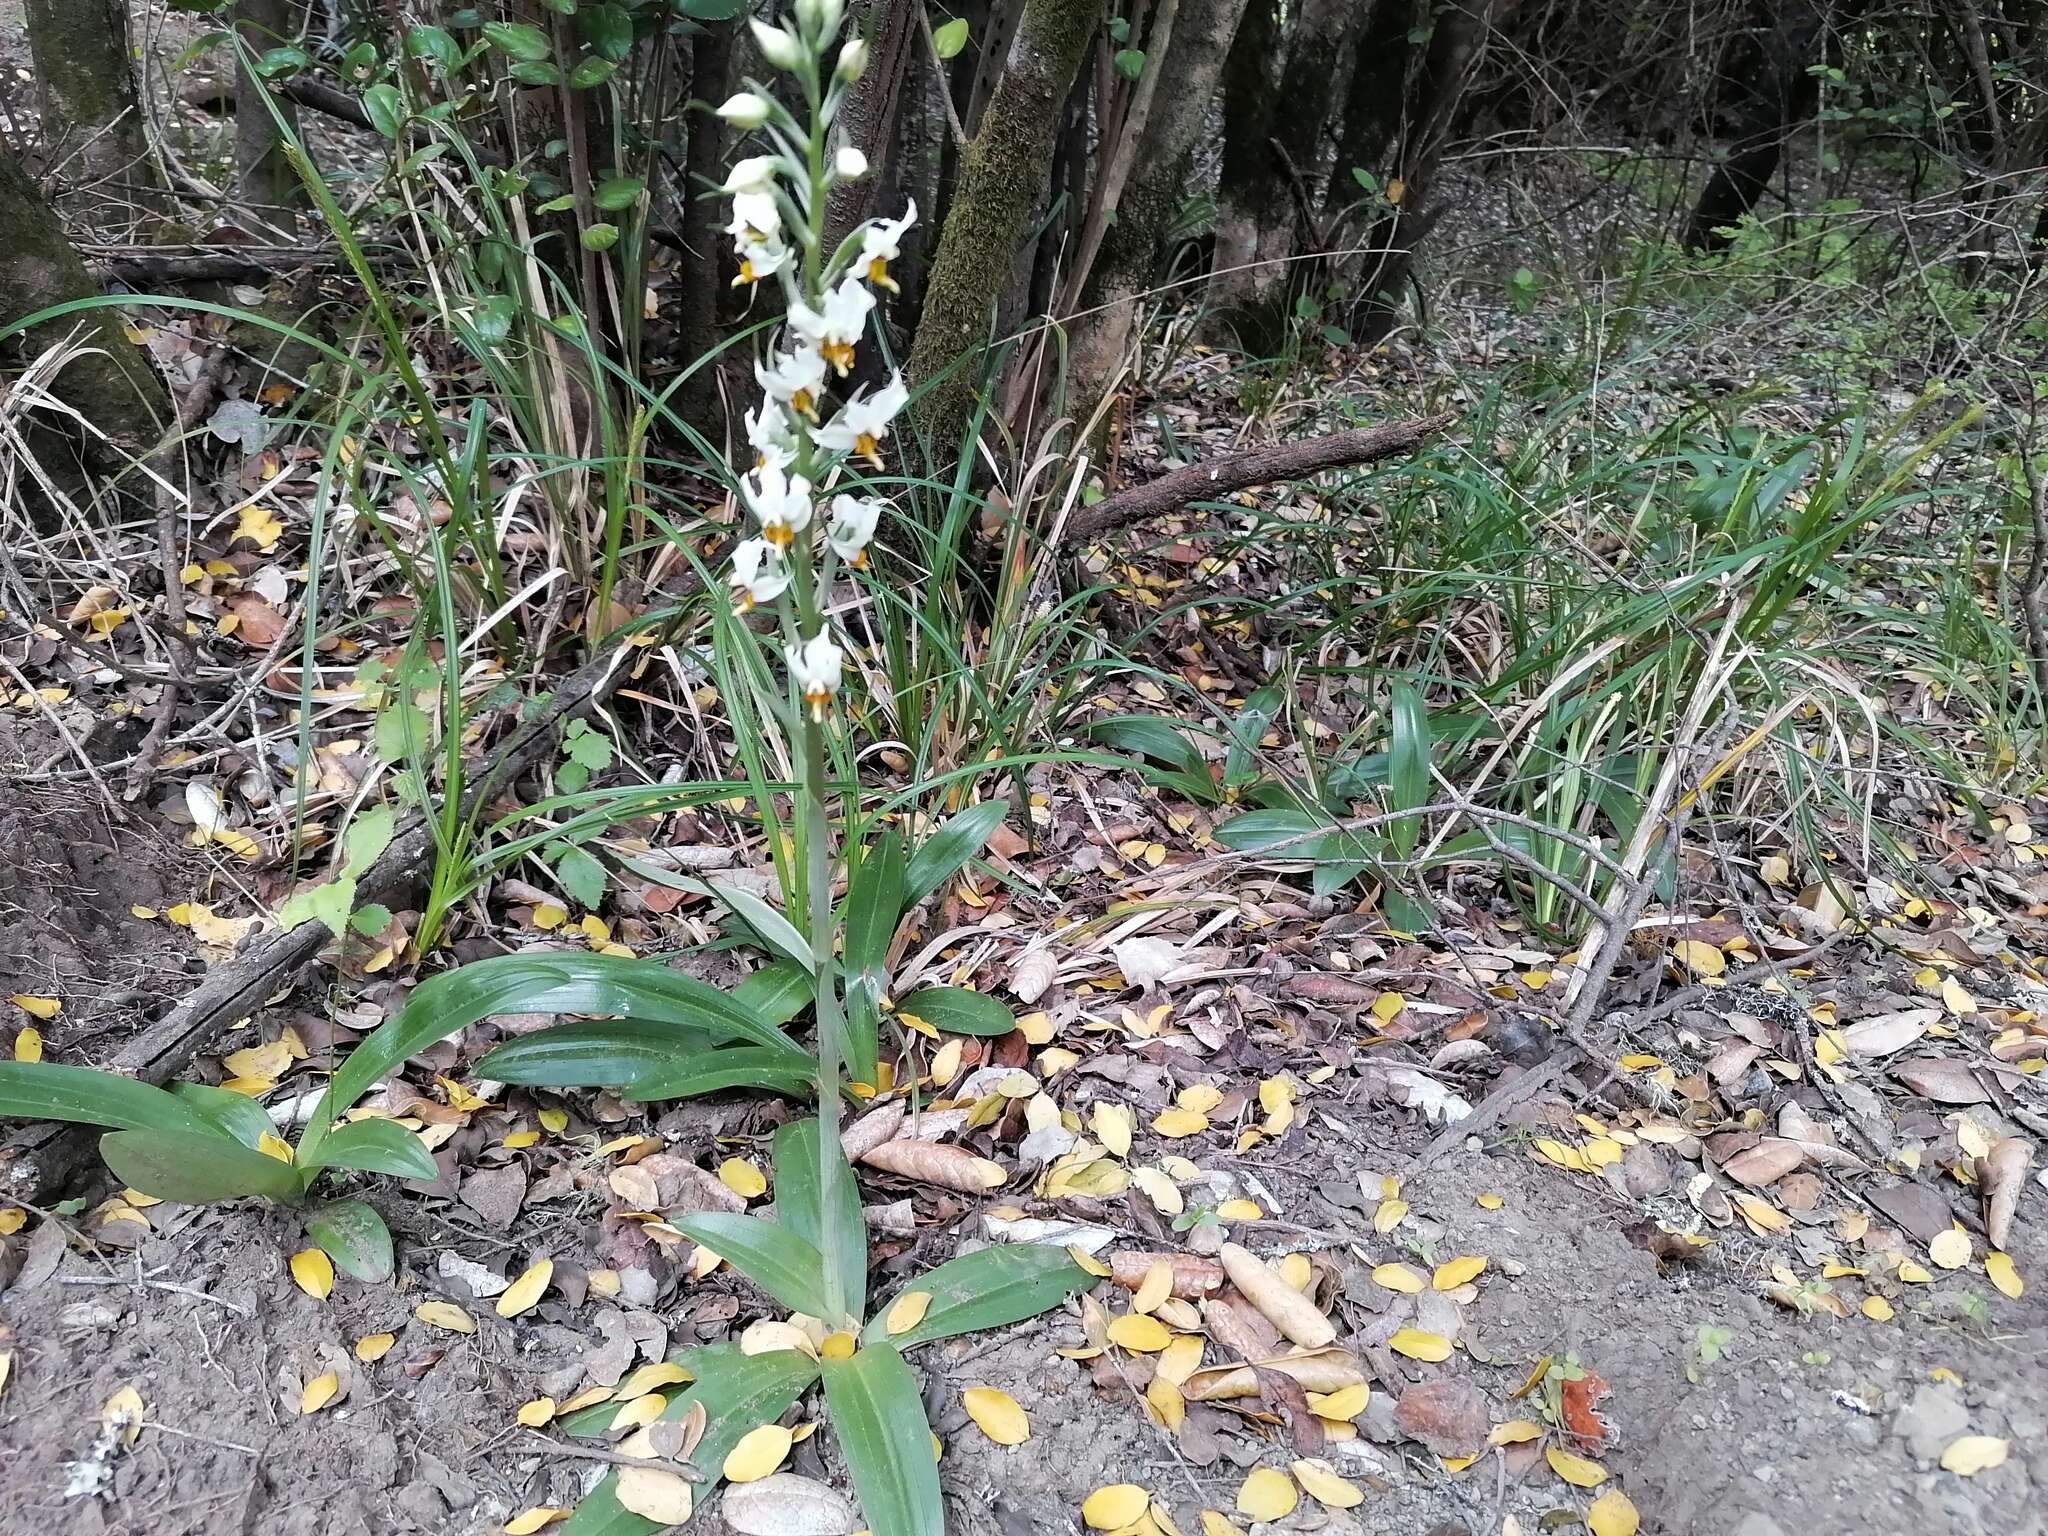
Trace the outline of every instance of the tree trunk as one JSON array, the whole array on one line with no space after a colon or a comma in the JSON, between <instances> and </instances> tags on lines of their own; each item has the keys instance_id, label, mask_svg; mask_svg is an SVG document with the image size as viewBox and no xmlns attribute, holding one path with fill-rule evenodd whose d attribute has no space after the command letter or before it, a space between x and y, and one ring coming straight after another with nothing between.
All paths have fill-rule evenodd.
<instances>
[{"instance_id":1,"label":"tree trunk","mask_svg":"<svg viewBox=\"0 0 2048 1536\"><path fill-rule=\"evenodd\" d=\"M696 194L704 185L718 186L724 179L724 123L707 108L725 99L731 81L736 21L706 22L692 41L692 71L687 94L708 105L689 117L680 233L686 250L678 276L678 351L688 365L704 357L719 341L719 299L723 289L717 204ZM681 413L686 421L713 439L718 407L717 365L706 363L693 373L680 390Z\"/></svg>"},{"instance_id":2,"label":"tree trunk","mask_svg":"<svg viewBox=\"0 0 2048 1536\"><path fill-rule=\"evenodd\" d=\"M1223 65L1223 144L1217 194L1214 255L1208 295L1212 303L1231 303L1248 296L1254 286L1259 231L1258 210L1264 198L1264 181L1270 169L1269 139L1277 102L1269 66L1279 44L1279 26L1273 0L1251 0Z\"/></svg>"},{"instance_id":3,"label":"tree trunk","mask_svg":"<svg viewBox=\"0 0 2048 1536\"><path fill-rule=\"evenodd\" d=\"M106 468L119 468L122 456L139 457L151 449L169 417L169 399L161 379L146 355L128 340L115 310L103 307L47 323L7 343L10 364L72 338L86 348L48 381L51 392L109 438L113 448L88 434L82 443L86 458ZM0 315L11 321L54 305L96 295L97 289L39 188L13 155L0 148L0 224L11 232L0 251Z\"/></svg>"},{"instance_id":4,"label":"tree trunk","mask_svg":"<svg viewBox=\"0 0 2048 1536\"><path fill-rule=\"evenodd\" d=\"M863 0L852 7L847 35L865 38L870 50L868 65L861 78L850 87L837 113L838 140L859 150L868 160L872 173L857 180L837 183L829 195L825 250L834 252L846 236L875 207L875 190L895 137L896 117L914 48L922 45L912 0Z\"/></svg>"},{"instance_id":5,"label":"tree trunk","mask_svg":"<svg viewBox=\"0 0 2048 1536\"><path fill-rule=\"evenodd\" d=\"M284 144L271 110L273 104L286 123L296 126L296 108L284 96L271 96L265 83L253 77L238 56L235 99L235 160L237 199L252 217L288 233L292 223L290 210L300 199L301 188L284 151ZM237 0L234 12L236 30L243 47L258 56L293 37L294 23L291 0Z\"/></svg>"},{"instance_id":6,"label":"tree trunk","mask_svg":"<svg viewBox=\"0 0 2048 1536\"><path fill-rule=\"evenodd\" d=\"M1769 33L1762 41L1753 67L1741 76L1737 139L1705 185L1688 226L1686 245L1704 253L1725 249L1730 239L1720 232L1751 211L1779 165L1785 140L1797 124L1811 113L1817 101L1818 83L1808 70L1817 61L1825 23L1818 0L1781 0Z\"/></svg>"},{"instance_id":7,"label":"tree trunk","mask_svg":"<svg viewBox=\"0 0 2048 1536\"><path fill-rule=\"evenodd\" d=\"M47 165L80 191L85 217L95 229L106 230L156 206L148 191L154 179L129 51L129 34L125 0L27 0L26 17Z\"/></svg>"},{"instance_id":8,"label":"tree trunk","mask_svg":"<svg viewBox=\"0 0 2048 1536\"><path fill-rule=\"evenodd\" d=\"M1132 175L1103 233L1099 255L1070 336L1070 413L1083 422L1092 413L1129 348L1139 298L1153 278L1160 239L1175 210L1195 143L1246 9L1247 0L1182 0L1153 107L1137 146Z\"/></svg>"},{"instance_id":9,"label":"tree trunk","mask_svg":"<svg viewBox=\"0 0 2048 1536\"><path fill-rule=\"evenodd\" d=\"M1344 105L1339 117L1337 161L1322 204L1327 214L1362 191L1351 172L1358 167L1373 172L1397 137L1401 123L1407 77L1412 51L1408 36L1419 18L1410 0L1373 0L1369 14L1358 31Z\"/></svg>"},{"instance_id":10,"label":"tree trunk","mask_svg":"<svg viewBox=\"0 0 2048 1536\"><path fill-rule=\"evenodd\" d=\"M1354 339L1372 346L1392 331L1397 294L1406 283L1416 247L1443 211L1430 205L1435 174L1493 29L1514 0L1455 0L1449 8L1437 14L1412 102L1403 112L1404 131L1395 158L1396 176L1385 189L1393 207L1366 236L1365 246L1372 255L1361 290L1363 312Z\"/></svg>"},{"instance_id":11,"label":"tree trunk","mask_svg":"<svg viewBox=\"0 0 2048 1536\"><path fill-rule=\"evenodd\" d=\"M941 381L939 376L983 341L991 311L1007 285L1034 207L1047 190L1053 140L1061 125L1061 110L1082 54L1102 15L1101 0L1027 0L1001 79L968 146L927 284L924 305L910 359L910 372L918 382L940 381L921 398L920 415L939 443L954 437L965 420L981 370L970 357Z\"/></svg>"}]
</instances>

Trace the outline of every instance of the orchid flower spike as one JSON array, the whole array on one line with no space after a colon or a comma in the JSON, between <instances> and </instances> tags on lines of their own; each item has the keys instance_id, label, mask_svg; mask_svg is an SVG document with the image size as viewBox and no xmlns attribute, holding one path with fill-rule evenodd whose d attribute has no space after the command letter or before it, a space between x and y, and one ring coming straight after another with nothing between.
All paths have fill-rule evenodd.
<instances>
[{"instance_id":1,"label":"orchid flower spike","mask_svg":"<svg viewBox=\"0 0 2048 1536\"><path fill-rule=\"evenodd\" d=\"M870 397L857 394L844 405L832 421L819 428L815 435L816 443L832 451L857 455L879 470L884 467L879 446L890 434L891 423L907 401L907 391L899 371L893 375L889 384Z\"/></svg>"},{"instance_id":2,"label":"orchid flower spike","mask_svg":"<svg viewBox=\"0 0 2048 1536\"><path fill-rule=\"evenodd\" d=\"M822 314L800 301L792 302L787 313L791 327L843 377L849 372L857 346L876 301L857 278L849 276L835 289L824 296Z\"/></svg>"},{"instance_id":3,"label":"orchid flower spike","mask_svg":"<svg viewBox=\"0 0 2048 1536\"><path fill-rule=\"evenodd\" d=\"M887 504L875 498L839 494L832 502L826 538L828 545L843 560L856 569L864 569L868 561L867 550Z\"/></svg>"},{"instance_id":4,"label":"orchid flower spike","mask_svg":"<svg viewBox=\"0 0 2048 1536\"><path fill-rule=\"evenodd\" d=\"M784 648L786 660L804 703L809 707L814 721L822 723L827 708L839 690L842 681L843 653L823 630L801 644Z\"/></svg>"},{"instance_id":5,"label":"orchid flower spike","mask_svg":"<svg viewBox=\"0 0 2048 1536\"><path fill-rule=\"evenodd\" d=\"M888 262L900 258L900 244L902 237L915 222L917 215L916 205L912 199L904 216L898 221L878 221L868 224L863 232L861 253L858 259L857 270L869 283L894 293L901 291L898 285L888 274Z\"/></svg>"},{"instance_id":6,"label":"orchid flower spike","mask_svg":"<svg viewBox=\"0 0 2048 1536\"><path fill-rule=\"evenodd\" d=\"M786 550L810 523L813 513L809 482L803 476L788 476L780 466L766 463L742 478L742 492L761 529L761 537L779 551Z\"/></svg>"},{"instance_id":7,"label":"orchid flower spike","mask_svg":"<svg viewBox=\"0 0 2048 1536\"><path fill-rule=\"evenodd\" d=\"M743 541L733 549L730 583L735 591L739 611L745 612L775 599L789 587L790 576L776 548L765 540L757 538Z\"/></svg>"},{"instance_id":8,"label":"orchid flower spike","mask_svg":"<svg viewBox=\"0 0 2048 1536\"><path fill-rule=\"evenodd\" d=\"M793 352L774 355L770 366L755 365L757 380L771 401L813 421L817 419L817 405L824 386L828 366L824 357L813 345L803 345Z\"/></svg>"}]
</instances>

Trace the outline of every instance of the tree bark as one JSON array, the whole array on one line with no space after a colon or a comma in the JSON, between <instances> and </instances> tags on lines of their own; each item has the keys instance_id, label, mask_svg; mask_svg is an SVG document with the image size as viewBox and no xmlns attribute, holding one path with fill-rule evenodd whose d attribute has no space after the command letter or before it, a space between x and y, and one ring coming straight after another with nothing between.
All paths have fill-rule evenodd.
<instances>
[{"instance_id":1,"label":"tree bark","mask_svg":"<svg viewBox=\"0 0 2048 1536\"><path fill-rule=\"evenodd\" d=\"M875 206L875 189L895 134L895 118L914 49L920 39L912 0L863 0L852 7L846 35L864 38L870 47L867 69L842 100L836 123L839 141L858 149L867 159L872 173L857 180L837 183L828 196L825 250L833 251Z\"/></svg>"},{"instance_id":2,"label":"tree bark","mask_svg":"<svg viewBox=\"0 0 2048 1536\"><path fill-rule=\"evenodd\" d=\"M718 309L721 291L721 242L714 203L696 195L704 185L718 186L724 179L724 123L708 109L724 99L732 77L735 21L707 22L692 41L692 72L687 94L707 105L691 115L688 131L680 230L684 253L680 266L677 301L678 351L687 364L698 363L719 341ZM679 392L680 413L687 422L713 439L718 407L717 364L704 363L685 381Z\"/></svg>"},{"instance_id":3,"label":"tree bark","mask_svg":"<svg viewBox=\"0 0 2048 1536\"><path fill-rule=\"evenodd\" d=\"M1258 208L1264 197L1263 182L1271 166L1267 144L1278 103L1269 66L1281 39L1273 0L1251 0L1228 52L1222 73L1223 144L1217 191L1214 252L1208 295L1212 303L1231 303L1249 295L1253 288L1259 233Z\"/></svg>"},{"instance_id":4,"label":"tree bark","mask_svg":"<svg viewBox=\"0 0 2048 1536\"><path fill-rule=\"evenodd\" d=\"M129 51L129 32L125 0L26 0L26 18L48 165L80 191L86 220L99 230L128 221L156 206L148 191L154 180Z\"/></svg>"},{"instance_id":5,"label":"tree bark","mask_svg":"<svg viewBox=\"0 0 2048 1536\"><path fill-rule=\"evenodd\" d=\"M1415 6L1407 0L1372 0L1370 11L1356 37L1351 71L1338 124L1337 161L1322 203L1326 213L1359 194L1360 188L1351 173L1355 167L1373 171L1399 134L1408 71L1413 51L1407 39L1417 20Z\"/></svg>"},{"instance_id":6,"label":"tree bark","mask_svg":"<svg viewBox=\"0 0 2048 1536\"><path fill-rule=\"evenodd\" d=\"M1102 244L1069 339L1070 392L1068 410L1077 420L1088 420L1128 351L1139 298L1153 278L1161 238L1175 210L1193 149L1246 10L1247 0L1182 0L1162 72L1160 87L1136 149L1133 172L1102 235Z\"/></svg>"},{"instance_id":7,"label":"tree bark","mask_svg":"<svg viewBox=\"0 0 2048 1536\"><path fill-rule=\"evenodd\" d=\"M1369 264L1363 285L1363 314L1355 339L1369 346L1383 339L1393 329L1396 296L1407 280L1415 249L1443 211L1430 205L1436 172L1497 19L1515 0L1454 0L1449 8L1437 14L1412 101L1403 111L1404 132L1395 157L1396 175L1385 190L1393 205L1366 237Z\"/></svg>"},{"instance_id":8,"label":"tree bark","mask_svg":"<svg viewBox=\"0 0 2048 1536\"><path fill-rule=\"evenodd\" d=\"M1777 170L1786 138L1817 102L1818 83L1808 70L1817 60L1825 22L1818 0L1781 0L1769 32L1762 40L1754 65L1740 76L1741 105L1738 110L1738 135L1727 156L1706 182L1689 224L1685 244L1694 251L1711 252L1726 248L1730 238L1721 232L1751 210Z\"/></svg>"},{"instance_id":9,"label":"tree bark","mask_svg":"<svg viewBox=\"0 0 2048 1536\"><path fill-rule=\"evenodd\" d=\"M254 218L286 232L292 225L290 210L300 200L301 187L284 151L284 144L271 109L273 102L286 123L296 125L296 109L286 96L270 97L268 85L251 74L238 55L235 98L235 155L237 199ZM235 0L235 29L243 47L258 56L290 38L294 23L290 0Z\"/></svg>"},{"instance_id":10,"label":"tree bark","mask_svg":"<svg viewBox=\"0 0 2048 1536\"><path fill-rule=\"evenodd\" d=\"M1061 125L1061 110L1083 52L1102 15L1101 0L1027 0L1004 71L966 153L927 283L922 313L910 359L910 374L920 382L938 381L920 400L919 416L940 443L956 435L968 412L981 371L970 356L985 336L991 310L1006 287L1033 209L1047 189L1053 141Z\"/></svg>"},{"instance_id":11,"label":"tree bark","mask_svg":"<svg viewBox=\"0 0 2048 1536\"><path fill-rule=\"evenodd\" d=\"M88 461L104 468L120 468L123 456L138 457L150 450L169 415L169 399L162 380L145 354L128 340L115 310L101 308L47 323L6 344L15 361L72 338L86 347L49 380L50 392L110 438L112 447L87 433L81 442ZM12 155L0 148L0 225L10 232L0 250L0 315L10 321L58 304L96 295L97 289L39 188Z\"/></svg>"}]
</instances>

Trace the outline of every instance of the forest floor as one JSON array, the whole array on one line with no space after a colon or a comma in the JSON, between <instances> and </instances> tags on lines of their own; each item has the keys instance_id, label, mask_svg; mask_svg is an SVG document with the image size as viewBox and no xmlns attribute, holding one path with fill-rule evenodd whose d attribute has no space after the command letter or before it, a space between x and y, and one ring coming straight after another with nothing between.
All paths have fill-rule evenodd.
<instances>
[{"instance_id":1,"label":"forest floor","mask_svg":"<svg viewBox=\"0 0 2048 1536\"><path fill-rule=\"evenodd\" d=\"M1318 1398L1267 1371L1252 1398L1182 1402L1170 1430L1145 1389L1189 1361L1103 1345L1103 1319L1132 1305L1113 1282L1067 1312L920 1355L953 1528L964 1536L1066 1536L1095 1488L1141 1484L1184 1533L1220 1510L1256 1536L1507 1536L1578 1528L1618 1536L1617 1490L1653 1536L1820 1536L1911 1531L2022 1536L2048 1528L2048 1232L2039 1173L2002 1157L2048 1133L2039 1069L2048 1035L2048 804L1994 802L1980 819L1910 774L1868 786L1924 879L1855 865L1856 924L1811 867L1733 878L1703 851L1635 931L1599 1014L1565 1031L1577 952L1535 939L1498 882L1445 881L1441 926L1410 937L1354 888L1316 896L1286 860L1226 854L1212 834L1236 809L1188 802L1140 773L1040 766L987 858L931 902L924 965L1015 1002L1027 1028L962 1051L948 1136L1011 1174L982 1199L864 1168L883 1293L957 1244L1048 1237L1110 1255L1177 1255L1198 1286L1224 1236L1279 1261L1328 1315L1366 1392ZM121 1193L101 1173L47 1197L0 1188L0 1533L490 1534L533 1509L566 1510L606 1468L602 1453L519 1416L540 1399L609 1398L678 1347L736 1336L762 1308L727 1268L692 1277L690 1243L658 1219L741 1195L713 1174L735 1158L760 1166L786 1105L730 1096L647 1112L600 1093L552 1095L479 1083L468 1064L535 1020L500 1016L429 1052L383 1089L377 1106L435 1134L438 1180L364 1185L399 1241L396 1279L313 1295L293 1278L294 1217L253 1204L187 1209ZM216 681L232 676L251 731L176 760L146 799L121 793L153 697L111 668L136 625L95 651L53 604L24 663L33 692L0 674L0 1028L58 1063L103 1064L263 927L287 891L283 749L297 678L276 669L305 536L312 463L221 426L206 570L191 592ZM414 974L404 914L296 976L202 1051L193 1076L241 1080L281 1111L349 1044L392 1015ZM704 903L622 879L600 910L570 916L551 890L506 877L482 895L454 950L614 944L699 967L716 922ZM1198 445L1257 433L1209 359L1171 372L1156 414ZM1297 380L1291 429L1337 400L1367 416L1412 413L1422 392L1411 362ZM708 775L677 704L639 696L613 717L649 777ZM1234 1512L1248 1471L1320 1458L1364 1495L1349 1508L1310 1495L1270 1522ZM316 777L336 805L371 774L371 715L342 702L322 711ZM706 812L623 829L746 872L766 863L737 820ZM1170 542L1130 561L1124 619L1191 580L1201 549ZM1263 679L1212 674L1218 655L1154 637L1147 663L1230 702ZM1461 400L1477 396L1521 322L1489 314L1463 327ZM1007 1390L1030 1416L1029 1440L997 1446L961 1406L972 1386ZM257 856L194 835L190 782L251 819ZM364 586L349 659L395 652L409 618ZM1104 684L1099 711L1166 712L1160 687L1139 674ZM538 1257L554 1262L550 1292L509 1319L492 1303ZM845 1485L829 1436L797 1442L789 1469ZM141 570L154 553L139 525L110 541ZM134 1393L140 1433L106 1427L107 1404ZM307 1412L306 1384L331 1371L336 1395ZM1144 426L1127 477L1164 452ZM1257 505L1297 509L1312 498L1274 488ZM1034 1099L1072 1118L1033 1130ZM1212 1336L1203 1366L1241 1358ZM1490 475L1509 447L1473 445ZM1193 1307L1163 1312L1194 1336Z\"/></svg>"}]
</instances>

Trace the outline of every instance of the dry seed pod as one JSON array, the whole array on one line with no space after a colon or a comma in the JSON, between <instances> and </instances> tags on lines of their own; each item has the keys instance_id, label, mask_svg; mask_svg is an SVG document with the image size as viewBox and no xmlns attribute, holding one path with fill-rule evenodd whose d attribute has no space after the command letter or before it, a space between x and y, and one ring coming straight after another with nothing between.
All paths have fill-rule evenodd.
<instances>
[{"instance_id":1,"label":"dry seed pod","mask_svg":"<svg viewBox=\"0 0 2048 1536\"><path fill-rule=\"evenodd\" d=\"M1142 1251L1129 1251L1111 1254L1110 1263L1114 1283L1126 1289L1135 1290L1143 1283L1152 1265L1162 1262L1169 1264L1172 1274L1171 1295L1187 1299L1199 1299L1215 1294L1225 1283L1225 1272L1217 1263L1193 1255Z\"/></svg>"},{"instance_id":2,"label":"dry seed pod","mask_svg":"<svg viewBox=\"0 0 2048 1536\"><path fill-rule=\"evenodd\" d=\"M1364 1377L1356 1357L1343 1349L1332 1348L1309 1351L1300 1351L1248 1364L1219 1366L1193 1372L1182 1385L1183 1396L1190 1401L1214 1401L1259 1395L1258 1370L1270 1370L1295 1380L1306 1392L1329 1393L1363 1383Z\"/></svg>"},{"instance_id":3,"label":"dry seed pod","mask_svg":"<svg viewBox=\"0 0 2048 1536\"><path fill-rule=\"evenodd\" d=\"M1269 1266L1238 1244L1225 1243L1218 1255L1229 1278L1255 1307L1288 1338L1312 1350L1332 1343L1337 1335L1334 1325L1305 1297Z\"/></svg>"}]
</instances>

